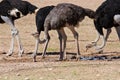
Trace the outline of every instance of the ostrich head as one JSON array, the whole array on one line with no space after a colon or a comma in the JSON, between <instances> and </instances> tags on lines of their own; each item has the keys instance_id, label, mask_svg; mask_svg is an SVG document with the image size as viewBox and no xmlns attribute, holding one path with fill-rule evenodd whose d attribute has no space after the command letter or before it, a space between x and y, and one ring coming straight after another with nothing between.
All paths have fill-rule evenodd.
<instances>
[{"instance_id":1,"label":"ostrich head","mask_svg":"<svg viewBox=\"0 0 120 80\"><path fill-rule=\"evenodd\" d=\"M18 9L14 8L13 9L8 11L8 15L13 16L19 18L23 16L22 14Z\"/></svg>"}]
</instances>

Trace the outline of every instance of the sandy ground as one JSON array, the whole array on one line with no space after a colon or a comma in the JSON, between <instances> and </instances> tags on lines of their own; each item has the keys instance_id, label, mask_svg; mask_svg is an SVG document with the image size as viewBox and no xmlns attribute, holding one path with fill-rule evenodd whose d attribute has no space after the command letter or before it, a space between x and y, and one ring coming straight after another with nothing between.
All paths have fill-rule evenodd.
<instances>
[{"instance_id":1,"label":"sandy ground","mask_svg":"<svg viewBox=\"0 0 120 80\"><path fill-rule=\"evenodd\" d=\"M80 49L82 56L106 56L108 60L95 60L89 61L91 60L83 61L75 61L77 60L63 61L61 62L57 61L59 57L59 44L55 44L59 42L57 34L56 36L56 31L50 31L51 40L50 41L47 51L47 55L45 59L41 59L41 55L43 48L44 45L40 45L37 58L37 62L35 64L33 61L31 55L33 53L35 44L35 39L30 34L36 32L35 20L35 16L33 13L32 15L28 15L20 19L15 21L16 26L20 32L20 35L23 46L25 51L24 52L23 57L18 57L18 47L16 42L14 52L12 56L8 57L5 56L9 49L11 36L10 32L10 28L8 25L4 24L0 24L0 75L0 80L120 80L120 68L119 70L120 64L120 58L119 60L120 54L120 44L114 28L113 29L106 46L105 45L104 52L101 54L94 54L95 50L94 49L90 49L90 50L86 52L85 47L85 45L89 43L96 38L96 33L93 22L92 20L86 17L85 20L80 23L80 27L75 29L79 32L79 36ZM79 5L83 7L88 8L95 10L103 1L104 0L27 0L30 2L39 7L43 7L49 5L56 5L56 4L65 2L69 3L73 3L77 5ZM66 28L66 33L68 37L67 45L68 59L72 58L70 57L76 54L76 47L74 41L74 39L72 33L67 29Z\"/></svg>"}]
</instances>

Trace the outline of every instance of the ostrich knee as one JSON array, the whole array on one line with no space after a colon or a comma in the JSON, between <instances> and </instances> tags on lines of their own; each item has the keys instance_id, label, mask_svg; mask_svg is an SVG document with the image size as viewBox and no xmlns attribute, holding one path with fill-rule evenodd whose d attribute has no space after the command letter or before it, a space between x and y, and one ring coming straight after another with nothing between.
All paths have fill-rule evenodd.
<instances>
[{"instance_id":1,"label":"ostrich knee","mask_svg":"<svg viewBox=\"0 0 120 80\"><path fill-rule=\"evenodd\" d=\"M11 29L11 35L15 37L16 36L20 33L19 32L16 28L12 28L14 29Z\"/></svg>"}]
</instances>

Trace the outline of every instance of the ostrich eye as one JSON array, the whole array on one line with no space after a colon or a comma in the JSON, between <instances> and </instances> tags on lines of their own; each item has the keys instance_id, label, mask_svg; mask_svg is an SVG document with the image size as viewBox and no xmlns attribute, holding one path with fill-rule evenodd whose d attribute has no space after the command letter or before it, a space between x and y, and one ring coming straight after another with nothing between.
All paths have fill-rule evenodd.
<instances>
[{"instance_id":1,"label":"ostrich eye","mask_svg":"<svg viewBox=\"0 0 120 80\"><path fill-rule=\"evenodd\" d=\"M18 12L16 13L17 17L21 18L20 17L20 12Z\"/></svg>"},{"instance_id":2,"label":"ostrich eye","mask_svg":"<svg viewBox=\"0 0 120 80\"><path fill-rule=\"evenodd\" d=\"M9 9L7 13L10 14L10 10Z\"/></svg>"}]
</instances>

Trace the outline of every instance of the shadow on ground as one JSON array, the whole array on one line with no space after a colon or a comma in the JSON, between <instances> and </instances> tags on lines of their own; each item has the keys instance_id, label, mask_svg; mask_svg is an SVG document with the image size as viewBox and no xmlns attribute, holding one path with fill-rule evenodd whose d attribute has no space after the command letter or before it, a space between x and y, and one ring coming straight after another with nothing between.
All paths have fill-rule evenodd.
<instances>
[{"instance_id":1,"label":"shadow on ground","mask_svg":"<svg viewBox=\"0 0 120 80\"><path fill-rule=\"evenodd\" d=\"M89 61L98 60L105 60L109 61L116 60L120 60L120 52L105 52L101 54L90 54L80 55L80 56L79 60L82 61L88 61L91 60ZM7 53L4 52L0 54L1 56L0 62L3 62L1 63L6 62L33 62L33 60L32 56L31 56L33 52L25 53L24 53L22 57L18 57L17 52L16 55L14 54L11 56L6 57L5 54ZM47 52L45 57L43 60L41 57L42 53L37 53L37 62L50 61L58 61L59 59L59 52ZM70 61L74 60L72 61L76 60L76 53L71 53L67 52L67 60L63 60L66 61L72 60Z\"/></svg>"}]
</instances>

